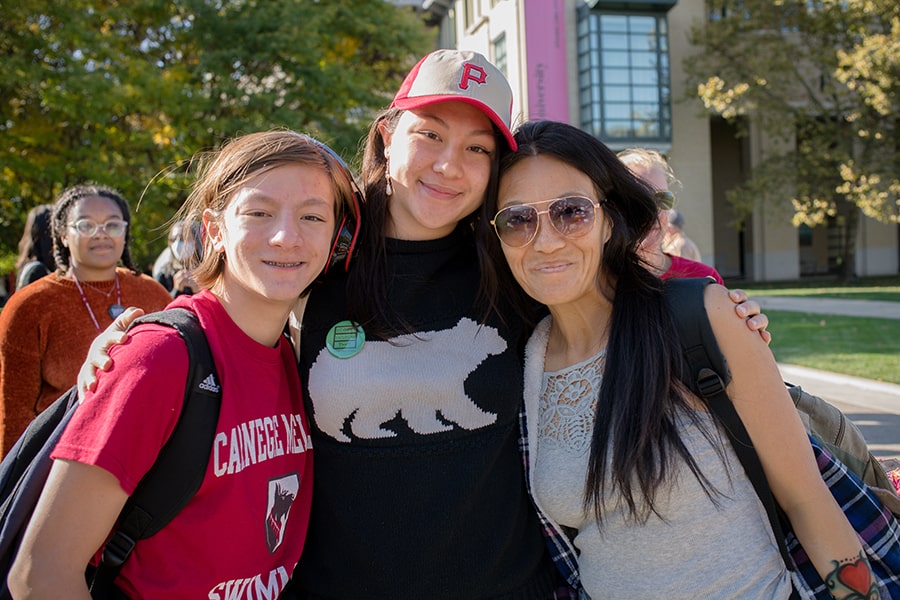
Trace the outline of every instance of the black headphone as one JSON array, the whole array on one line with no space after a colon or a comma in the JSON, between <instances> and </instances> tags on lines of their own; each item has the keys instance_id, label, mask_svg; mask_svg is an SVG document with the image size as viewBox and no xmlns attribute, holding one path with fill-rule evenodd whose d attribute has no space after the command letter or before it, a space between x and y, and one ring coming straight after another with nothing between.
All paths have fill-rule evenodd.
<instances>
[{"instance_id":1,"label":"black headphone","mask_svg":"<svg viewBox=\"0 0 900 600\"><path fill-rule=\"evenodd\" d=\"M334 237L331 250L323 272L324 275L333 266L343 262L345 272L349 270L350 261L358 239L361 225L361 206L363 197L359 187L355 181L348 166L334 150L324 143L314 138L308 137L311 141L334 158L339 165L344 176L347 180L352 191L351 206L352 214L344 214Z\"/></svg>"}]
</instances>

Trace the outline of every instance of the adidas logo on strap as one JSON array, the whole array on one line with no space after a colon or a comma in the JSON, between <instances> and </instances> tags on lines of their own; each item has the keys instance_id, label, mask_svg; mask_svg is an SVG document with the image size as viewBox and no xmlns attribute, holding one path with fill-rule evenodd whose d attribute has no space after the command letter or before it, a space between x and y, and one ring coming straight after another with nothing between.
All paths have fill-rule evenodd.
<instances>
[{"instance_id":1,"label":"adidas logo on strap","mask_svg":"<svg viewBox=\"0 0 900 600\"><path fill-rule=\"evenodd\" d=\"M198 388L214 393L220 393L220 387L216 381L214 376L215 375L211 373L199 384Z\"/></svg>"}]
</instances>

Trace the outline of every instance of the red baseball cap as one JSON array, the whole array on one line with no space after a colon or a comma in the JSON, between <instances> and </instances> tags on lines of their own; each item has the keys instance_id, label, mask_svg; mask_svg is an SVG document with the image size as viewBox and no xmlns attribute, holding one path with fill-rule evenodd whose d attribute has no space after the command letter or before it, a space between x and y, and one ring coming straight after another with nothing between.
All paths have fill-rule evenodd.
<instances>
[{"instance_id":1,"label":"red baseball cap","mask_svg":"<svg viewBox=\"0 0 900 600\"><path fill-rule=\"evenodd\" d=\"M511 150L516 151L517 145L510 130L512 106L512 91L507 80L500 70L479 53L466 50L443 49L432 52L420 60L407 75L390 107L405 110L418 108L439 102L460 101L474 106L483 112L501 131Z\"/></svg>"}]
</instances>

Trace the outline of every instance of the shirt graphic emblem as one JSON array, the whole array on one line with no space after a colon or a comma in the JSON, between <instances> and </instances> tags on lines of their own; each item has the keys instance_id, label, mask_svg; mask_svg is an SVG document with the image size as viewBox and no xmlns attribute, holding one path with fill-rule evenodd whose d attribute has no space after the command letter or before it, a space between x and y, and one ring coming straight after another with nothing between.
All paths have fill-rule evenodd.
<instances>
[{"instance_id":1,"label":"shirt graphic emblem","mask_svg":"<svg viewBox=\"0 0 900 600\"><path fill-rule=\"evenodd\" d=\"M453 328L399 336L388 341L367 340L360 353L350 359L338 359L323 348L310 368L309 392L314 408L313 418L321 431L338 441L352 442L344 428L348 426L353 435L362 439L394 438L398 433L383 426L400 415L414 433L425 435L448 431L457 426L468 431L483 428L496 422L497 414L482 409L467 395L465 381L489 356L501 354L508 346L495 328L463 318Z\"/></svg>"}]
</instances>

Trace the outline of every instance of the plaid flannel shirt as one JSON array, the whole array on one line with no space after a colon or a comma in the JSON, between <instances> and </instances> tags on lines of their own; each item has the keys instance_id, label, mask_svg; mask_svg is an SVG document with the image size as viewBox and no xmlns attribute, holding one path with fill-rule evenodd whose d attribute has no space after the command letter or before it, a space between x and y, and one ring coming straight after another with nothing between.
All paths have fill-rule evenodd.
<instances>
[{"instance_id":1,"label":"plaid flannel shirt","mask_svg":"<svg viewBox=\"0 0 900 600\"><path fill-rule=\"evenodd\" d=\"M882 584L882 598L900 598L900 527L897 520L881 503L868 487L818 443L815 438L810 437L820 472L835 499L857 533L875 577ZM787 547L796 566L792 574L793 581L801 597L805 599L830 599L831 595L792 531L787 531L785 535Z\"/></svg>"},{"instance_id":2,"label":"plaid flannel shirt","mask_svg":"<svg viewBox=\"0 0 900 600\"><path fill-rule=\"evenodd\" d=\"M568 584L555 590L551 597L554 600L575 600L586 597L583 593L578 572L577 561L574 551L565 534L556 527L549 518L538 506L534 499L530 476L529 453L527 434L527 419L524 406L519 410L519 438L518 445L525 472L526 487L542 525L542 532L552 559L562 577Z\"/></svg>"}]
</instances>

